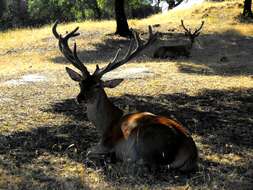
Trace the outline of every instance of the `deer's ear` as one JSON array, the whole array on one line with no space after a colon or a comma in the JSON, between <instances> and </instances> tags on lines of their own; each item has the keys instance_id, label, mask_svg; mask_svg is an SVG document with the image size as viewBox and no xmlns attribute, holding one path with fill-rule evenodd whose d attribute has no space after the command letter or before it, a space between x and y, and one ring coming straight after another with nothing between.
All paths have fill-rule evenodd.
<instances>
[{"instance_id":1,"label":"deer's ear","mask_svg":"<svg viewBox=\"0 0 253 190\"><path fill-rule=\"evenodd\" d=\"M67 67L66 66L66 70L71 79L75 81L80 82L82 80L82 76L80 74L73 70Z\"/></svg>"},{"instance_id":2,"label":"deer's ear","mask_svg":"<svg viewBox=\"0 0 253 190\"><path fill-rule=\"evenodd\" d=\"M117 86L122 82L123 82L124 79L112 79L114 80L103 81L102 85L103 83L103 87L111 88L115 88Z\"/></svg>"}]
</instances>

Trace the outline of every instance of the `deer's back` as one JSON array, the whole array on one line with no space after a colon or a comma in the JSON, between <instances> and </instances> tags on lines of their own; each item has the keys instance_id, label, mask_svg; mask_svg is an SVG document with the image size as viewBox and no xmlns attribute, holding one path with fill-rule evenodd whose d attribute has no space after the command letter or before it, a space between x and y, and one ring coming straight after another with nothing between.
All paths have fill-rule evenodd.
<instances>
[{"instance_id":1,"label":"deer's back","mask_svg":"<svg viewBox=\"0 0 253 190\"><path fill-rule=\"evenodd\" d=\"M175 168L179 168L183 166L190 159L197 158L197 150L195 144L188 131L177 122L168 118L154 115L146 112L136 113L127 115L123 117L120 126L122 134L122 138L116 143L115 148L116 156L120 159L126 161L134 161L143 160L143 162L152 165L164 165L171 164ZM194 160L191 161L195 162Z\"/></svg>"},{"instance_id":2,"label":"deer's back","mask_svg":"<svg viewBox=\"0 0 253 190\"><path fill-rule=\"evenodd\" d=\"M173 46L163 46L159 47L156 51L155 49L154 55L154 58L176 58L182 56L189 57L190 53L190 47L189 49L188 45L177 45Z\"/></svg>"}]
</instances>

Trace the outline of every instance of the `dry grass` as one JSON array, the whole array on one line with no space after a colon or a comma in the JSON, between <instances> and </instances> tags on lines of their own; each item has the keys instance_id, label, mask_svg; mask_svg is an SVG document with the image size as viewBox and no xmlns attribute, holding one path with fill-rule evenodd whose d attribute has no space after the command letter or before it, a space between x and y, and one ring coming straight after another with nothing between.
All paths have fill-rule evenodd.
<instances>
[{"instance_id":1,"label":"dry grass","mask_svg":"<svg viewBox=\"0 0 253 190\"><path fill-rule=\"evenodd\" d=\"M0 34L0 178L0 189L178 189L251 189L253 185L253 151L252 147L253 137L253 118L252 114L253 100L253 60L252 56L253 24L245 23L238 19L242 8L242 2L236 0L217 3L206 3L187 11L172 11L167 14L153 16L144 20L131 20L129 25L144 31L148 24L161 24L159 31L166 32L169 28L177 36L181 36L180 19L184 19L188 25L195 26L203 19L206 23L198 44L194 49L190 59L168 60L155 60L141 56L121 68L123 70L127 68L146 67L155 74L147 78L133 79L126 79L122 85L115 89L106 91L116 104L126 111L147 111L172 117L180 121L191 131L199 149L201 158L198 172L187 175L165 170L158 173L151 173L140 167L120 163L116 164L107 164L100 167L94 165L86 160L85 156L87 148L96 143L98 138L95 128L87 119L85 109L76 105L73 99L79 91L76 84L69 80L64 69L67 64L58 51L56 41L52 36L50 26L36 29L22 29L8 31ZM80 56L87 63L90 70L94 69L95 63L106 64L119 46L125 47L129 42L124 39L107 35L113 32L115 25L113 21L105 21L100 23L96 22L72 23L59 26L61 31L70 30L79 24L81 35L77 40ZM9 86L4 83L8 80L20 78L24 74L36 73L47 76L47 81L27 85ZM226 61L221 61L224 56Z\"/></svg>"}]
</instances>

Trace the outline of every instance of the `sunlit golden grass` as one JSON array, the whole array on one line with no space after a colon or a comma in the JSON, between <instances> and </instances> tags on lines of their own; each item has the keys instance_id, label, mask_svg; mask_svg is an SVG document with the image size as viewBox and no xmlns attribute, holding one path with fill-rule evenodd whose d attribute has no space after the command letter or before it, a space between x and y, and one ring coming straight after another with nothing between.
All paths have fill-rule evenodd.
<instances>
[{"instance_id":1,"label":"sunlit golden grass","mask_svg":"<svg viewBox=\"0 0 253 190\"><path fill-rule=\"evenodd\" d=\"M2 53L1 51L8 50L13 48L17 48L21 49L29 47L42 47L52 40L53 36L51 30L51 25L48 25L41 28L37 28L19 29L10 30L1 33L0 38L1 43L0 45L0 52ZM86 21L81 23L77 23L61 24L58 28L58 30L63 33L66 31L68 31L72 30L78 26L79 26L81 32L86 31L94 32L99 30L101 32L106 34L107 33L113 32L114 26L115 28L115 23L112 21L106 21L96 22L90 21Z\"/></svg>"},{"instance_id":2,"label":"sunlit golden grass","mask_svg":"<svg viewBox=\"0 0 253 190\"><path fill-rule=\"evenodd\" d=\"M180 21L181 19L185 20L186 24L190 26L195 26L199 24L201 19L206 22L203 33L210 33L217 32L221 33L230 29L234 29L240 33L244 35L253 35L253 24L245 24L237 22L237 17L242 11L242 2L238 0L234 0L232 1L227 1L216 3L208 2L192 7L191 9L170 11L165 14L160 14L152 16L147 19L139 20L129 20L130 27L136 28L140 27L146 29L147 25L161 24L161 30L166 30L170 28L175 28L179 30ZM1 43L0 46L0 52L6 50L13 48L25 48L28 44L34 47L44 46L47 42L46 38L47 39L52 36L51 29L51 25L40 28L20 29L11 30L1 33L0 38ZM76 23L62 24L58 27L60 31L69 31L79 25L81 32L88 31L93 32L97 31L101 31L105 34L112 33L115 27L115 21L85 21L87 22Z\"/></svg>"},{"instance_id":3,"label":"sunlit golden grass","mask_svg":"<svg viewBox=\"0 0 253 190\"><path fill-rule=\"evenodd\" d=\"M196 5L190 9L182 10L173 10L167 13L153 16L147 19L134 22L144 26L151 24L149 23L156 24L161 24L161 30L168 31L166 30L173 28L182 31L181 27L179 27L181 23L180 22L181 19L185 21L185 24L191 27L197 27L200 23L201 19L205 21L204 29L201 33L222 33L228 30L233 29L242 34L252 36L253 34L253 24L248 24L238 23L238 16L242 12L243 2L237 0L227 1L217 3L211 2L206 2L200 5Z\"/></svg>"},{"instance_id":4,"label":"sunlit golden grass","mask_svg":"<svg viewBox=\"0 0 253 190\"><path fill-rule=\"evenodd\" d=\"M198 47L193 49L192 55L189 59L169 60L161 60L139 57L115 71L119 73L129 68L147 68L153 75L147 77L134 79L126 79L118 88L106 90L108 95L122 109L126 112L141 111L146 110L172 117L183 123L192 133L200 152L200 166L197 172L188 176L171 171L159 174L151 174L123 163L109 164L101 168L97 168L86 163L86 156L87 148L99 141L95 128L87 119L84 109L75 104L73 98L79 93L78 84L70 80L65 72L65 67L70 65L64 62L57 46L57 42L51 34L51 24L41 28L17 29L0 33L0 189L178 189L251 189L253 169L252 131L249 127L253 126L252 110L253 68L252 50L253 24L239 22L238 17L242 10L242 2L238 0L215 3L208 2L185 11L171 11L166 14L159 14L143 20L129 20L129 25L141 31L147 31L147 25L161 24L156 30L166 33L168 29L175 29L173 33L183 33L179 19L184 19L186 25L194 28L198 26L201 20L206 21L203 31L198 39ZM103 67L114 54L119 46L125 48L127 44L120 44L123 39L109 35L115 31L115 21L105 21L97 22L87 21L79 23L60 24L58 29L61 33L79 26L81 34L76 40L80 57L86 62L89 70L93 71L97 62ZM21 78L25 74L41 74L48 80L20 85L6 85L8 80ZM226 61L221 61L224 56Z\"/></svg>"}]
</instances>

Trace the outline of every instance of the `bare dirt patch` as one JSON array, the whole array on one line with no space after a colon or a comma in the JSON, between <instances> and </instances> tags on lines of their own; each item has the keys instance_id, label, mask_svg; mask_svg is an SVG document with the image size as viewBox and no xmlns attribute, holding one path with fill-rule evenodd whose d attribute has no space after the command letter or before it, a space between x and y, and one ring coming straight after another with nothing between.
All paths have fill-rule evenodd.
<instances>
[{"instance_id":1,"label":"bare dirt patch","mask_svg":"<svg viewBox=\"0 0 253 190\"><path fill-rule=\"evenodd\" d=\"M149 68L141 67L132 68L118 69L117 71L113 71L105 75L104 79L112 79L116 78L129 79L138 79L147 77L151 77L155 75L154 74Z\"/></svg>"},{"instance_id":2,"label":"bare dirt patch","mask_svg":"<svg viewBox=\"0 0 253 190\"><path fill-rule=\"evenodd\" d=\"M13 86L17 85L21 85L34 83L39 82L47 81L47 77L43 75L37 74L29 74L21 76L21 78L17 79L12 79L4 82L3 84L6 85L10 86L15 85Z\"/></svg>"}]
</instances>

